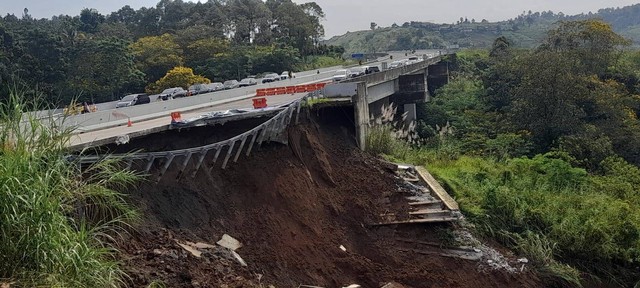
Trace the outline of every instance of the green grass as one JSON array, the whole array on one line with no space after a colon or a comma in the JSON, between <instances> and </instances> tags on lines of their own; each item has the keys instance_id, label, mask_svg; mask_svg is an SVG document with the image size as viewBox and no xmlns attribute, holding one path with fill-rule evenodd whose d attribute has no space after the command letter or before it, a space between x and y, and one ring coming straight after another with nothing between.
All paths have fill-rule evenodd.
<instances>
[{"instance_id":1,"label":"green grass","mask_svg":"<svg viewBox=\"0 0 640 288\"><path fill-rule=\"evenodd\" d=\"M61 128L53 123L38 121L23 113L26 106L37 107L25 102L23 94L13 91L6 102L0 104L0 134L2 145L0 149L0 184L2 191L0 195L0 279L7 279L19 286L28 287L40 286L57 287L120 287L125 275L119 267L110 244L136 216L135 211L126 203L124 195L116 192L139 179L133 172L119 170L115 159L96 164L82 174L77 165L63 158L71 130ZM29 121L20 122L23 117Z\"/></svg>"},{"instance_id":2,"label":"green grass","mask_svg":"<svg viewBox=\"0 0 640 288\"><path fill-rule=\"evenodd\" d=\"M575 168L552 154L498 161L486 158L455 155L447 152L447 146L431 149L413 149L404 156L395 154L388 156L395 160L426 166L444 185L459 203L464 214L479 227L480 231L504 243L532 261L542 275L564 285L579 286L584 272L621 285L632 285L640 279L640 273L635 268L640 261L640 198L638 180L638 168L619 159L609 159L606 175L591 175L581 168Z\"/></svg>"}]
</instances>

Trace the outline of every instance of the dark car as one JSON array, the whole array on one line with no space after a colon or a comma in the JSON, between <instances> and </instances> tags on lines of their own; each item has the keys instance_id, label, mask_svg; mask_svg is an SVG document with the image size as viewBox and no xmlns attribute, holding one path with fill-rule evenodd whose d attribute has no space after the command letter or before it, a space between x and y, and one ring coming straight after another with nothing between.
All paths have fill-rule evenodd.
<instances>
[{"instance_id":1,"label":"dark car","mask_svg":"<svg viewBox=\"0 0 640 288\"><path fill-rule=\"evenodd\" d=\"M161 93L159 97L163 100L175 99L176 98L186 97L188 92L184 89L181 87L173 87L175 88L170 88L166 89Z\"/></svg>"},{"instance_id":2,"label":"dark car","mask_svg":"<svg viewBox=\"0 0 640 288\"><path fill-rule=\"evenodd\" d=\"M239 82L236 80L228 80L223 83L225 91L226 90L237 88L239 87Z\"/></svg>"},{"instance_id":3,"label":"dark car","mask_svg":"<svg viewBox=\"0 0 640 288\"><path fill-rule=\"evenodd\" d=\"M378 66L371 66L367 68L366 74L376 73L381 71L380 70Z\"/></svg>"},{"instance_id":4,"label":"dark car","mask_svg":"<svg viewBox=\"0 0 640 288\"><path fill-rule=\"evenodd\" d=\"M361 76L366 74L366 67L354 67L349 70L349 78L353 78Z\"/></svg>"},{"instance_id":5,"label":"dark car","mask_svg":"<svg viewBox=\"0 0 640 288\"><path fill-rule=\"evenodd\" d=\"M239 87L243 87L257 85L257 82L255 78L243 78L239 83Z\"/></svg>"},{"instance_id":6,"label":"dark car","mask_svg":"<svg viewBox=\"0 0 640 288\"><path fill-rule=\"evenodd\" d=\"M194 84L189 87L188 90L189 95L196 95L204 93L210 92L206 84Z\"/></svg>"},{"instance_id":7,"label":"dark car","mask_svg":"<svg viewBox=\"0 0 640 288\"><path fill-rule=\"evenodd\" d=\"M144 93L139 93L141 94L132 94L124 96L121 100L116 103L116 108L127 107L137 105L146 104L150 103L150 99L148 95Z\"/></svg>"},{"instance_id":8,"label":"dark car","mask_svg":"<svg viewBox=\"0 0 640 288\"><path fill-rule=\"evenodd\" d=\"M269 73L265 75L262 80L262 83L268 83L278 81L280 80L280 75L276 73Z\"/></svg>"}]
</instances>

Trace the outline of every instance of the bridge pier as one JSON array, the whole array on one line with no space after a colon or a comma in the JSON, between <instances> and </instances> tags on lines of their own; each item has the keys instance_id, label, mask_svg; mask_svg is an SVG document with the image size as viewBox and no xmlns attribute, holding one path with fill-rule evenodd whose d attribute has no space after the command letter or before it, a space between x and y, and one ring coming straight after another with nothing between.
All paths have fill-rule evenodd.
<instances>
[{"instance_id":1,"label":"bridge pier","mask_svg":"<svg viewBox=\"0 0 640 288\"><path fill-rule=\"evenodd\" d=\"M358 82L356 88L356 95L352 99L353 104L354 108L355 120L355 126L356 138L358 147L362 150L366 150L366 138L370 121L369 116L369 105L367 99L367 87L366 82Z\"/></svg>"},{"instance_id":2,"label":"bridge pier","mask_svg":"<svg viewBox=\"0 0 640 288\"><path fill-rule=\"evenodd\" d=\"M407 103L409 104L404 104L403 109L406 114L407 112L407 116L404 122L408 124L417 120L417 114L416 107L416 103Z\"/></svg>"}]
</instances>

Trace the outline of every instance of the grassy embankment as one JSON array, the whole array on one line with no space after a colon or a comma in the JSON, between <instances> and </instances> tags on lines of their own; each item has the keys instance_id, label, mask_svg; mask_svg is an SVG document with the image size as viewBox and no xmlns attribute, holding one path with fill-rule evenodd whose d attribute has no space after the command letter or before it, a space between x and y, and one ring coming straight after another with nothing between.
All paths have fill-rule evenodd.
<instances>
[{"instance_id":1,"label":"grassy embankment","mask_svg":"<svg viewBox=\"0 0 640 288\"><path fill-rule=\"evenodd\" d=\"M0 195L0 283L12 283L20 287L120 287L126 276L119 267L112 245L124 228L136 218L136 212L125 202L125 196L118 192L139 178L135 174L118 168L117 161L109 160L95 165L80 173L78 166L64 158L71 130L60 130L51 123L44 123L31 118L25 123L21 120L30 117L24 113L26 106L33 107L31 103L26 102L23 94L11 92L7 100L0 104L0 135L2 143L0 150L0 184L2 188Z\"/></svg>"}]
</instances>

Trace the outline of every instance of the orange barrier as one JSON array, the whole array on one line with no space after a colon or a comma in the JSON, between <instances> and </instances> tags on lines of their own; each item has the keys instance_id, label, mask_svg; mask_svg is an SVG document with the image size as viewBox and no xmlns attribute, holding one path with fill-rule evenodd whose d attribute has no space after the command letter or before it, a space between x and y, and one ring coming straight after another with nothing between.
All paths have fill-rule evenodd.
<instances>
[{"instance_id":1,"label":"orange barrier","mask_svg":"<svg viewBox=\"0 0 640 288\"><path fill-rule=\"evenodd\" d=\"M254 109L258 109L267 107L267 105L266 98L254 98L253 101L253 105Z\"/></svg>"},{"instance_id":2,"label":"orange barrier","mask_svg":"<svg viewBox=\"0 0 640 288\"><path fill-rule=\"evenodd\" d=\"M179 112L171 112L171 123L175 123L183 121L181 119L181 113Z\"/></svg>"},{"instance_id":3,"label":"orange barrier","mask_svg":"<svg viewBox=\"0 0 640 288\"><path fill-rule=\"evenodd\" d=\"M272 96L276 95L291 94L300 93L311 92L322 89L326 86L327 83L316 83L303 85L280 87L266 88L256 89L256 97Z\"/></svg>"},{"instance_id":4,"label":"orange barrier","mask_svg":"<svg viewBox=\"0 0 640 288\"><path fill-rule=\"evenodd\" d=\"M295 88L297 87L293 86L287 86L286 89L286 94L294 94L295 92Z\"/></svg>"}]
</instances>

